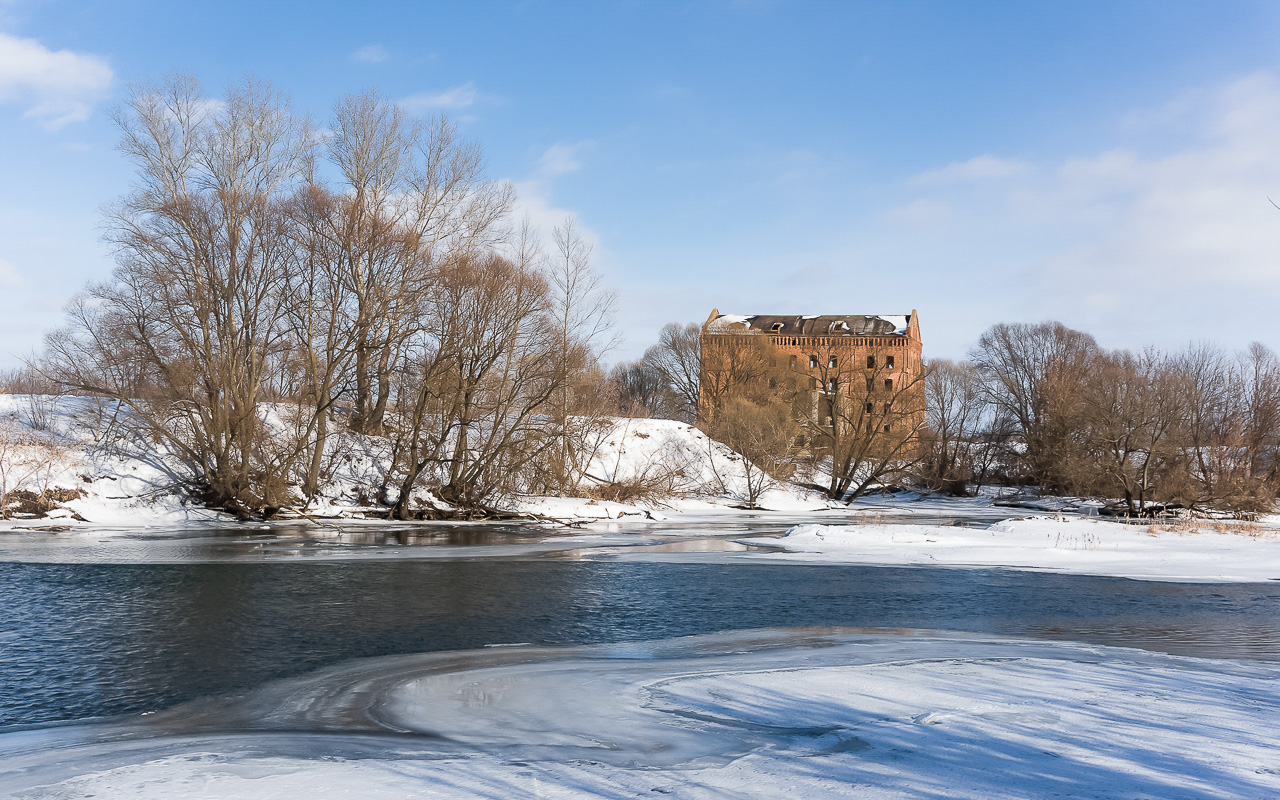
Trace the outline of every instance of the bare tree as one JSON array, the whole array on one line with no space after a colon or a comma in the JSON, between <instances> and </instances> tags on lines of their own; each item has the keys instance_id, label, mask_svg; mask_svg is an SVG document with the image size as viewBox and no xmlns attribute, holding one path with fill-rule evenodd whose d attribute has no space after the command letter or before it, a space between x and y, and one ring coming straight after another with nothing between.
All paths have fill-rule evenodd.
<instances>
[{"instance_id":1,"label":"bare tree","mask_svg":"<svg viewBox=\"0 0 1280 800\"><path fill-rule=\"evenodd\" d=\"M675 394L663 373L644 359L617 364L610 372L609 378L617 413L622 416L637 417L652 417L666 419L675 419L682 415L684 401Z\"/></svg>"},{"instance_id":2,"label":"bare tree","mask_svg":"<svg viewBox=\"0 0 1280 800\"><path fill-rule=\"evenodd\" d=\"M49 369L65 386L118 399L186 461L213 504L241 511L271 506L283 501L282 466L263 446L266 440L260 400L285 333L285 292L293 256L282 199L303 173L312 139L307 122L293 113L287 100L268 86L249 81L230 90L221 106L206 98L193 78L178 76L159 86L144 85L133 88L128 106L115 117L123 133L121 149L137 168L138 187L110 212L108 224L118 263L113 281L91 288L92 301L72 306L69 327L48 340Z\"/></svg>"},{"instance_id":3,"label":"bare tree","mask_svg":"<svg viewBox=\"0 0 1280 800\"><path fill-rule=\"evenodd\" d=\"M606 288L591 262L591 247L578 232L574 219L570 217L553 230L555 252L546 268L549 288L548 311L556 337L556 390L551 407L556 445L549 454L550 462L547 466L548 488L558 494L575 491L580 485L603 430L611 424L605 417L608 407L599 391L603 382L598 374L597 361L617 343L612 329L617 295Z\"/></svg>"},{"instance_id":4,"label":"bare tree","mask_svg":"<svg viewBox=\"0 0 1280 800\"><path fill-rule=\"evenodd\" d=\"M808 392L798 395L812 401L812 410L798 416L814 457L825 463L828 474L826 491L832 499L853 500L876 484L905 477L923 455L921 436L926 424L924 388L925 370L908 370L890 358L900 352L894 348L876 347L863 363L834 349L817 360L816 375L799 372L801 365L796 366L800 381L808 382Z\"/></svg>"},{"instance_id":5,"label":"bare tree","mask_svg":"<svg viewBox=\"0 0 1280 800\"><path fill-rule=\"evenodd\" d=\"M943 490L956 495L967 495L969 482L979 478L985 463L977 464L985 453L982 438L986 407L982 395L981 379L975 367L967 361L955 362L943 358L929 361L926 370L925 388L927 413L927 427L923 433L922 458L917 474L924 485L933 490Z\"/></svg>"},{"instance_id":6,"label":"bare tree","mask_svg":"<svg viewBox=\"0 0 1280 800\"><path fill-rule=\"evenodd\" d=\"M1101 356L1094 371L1080 391L1084 403L1083 434L1094 456L1096 466L1086 467L1089 478L1077 478L1079 485L1107 491L1114 485L1122 493L1127 511L1133 515L1144 512L1168 466L1180 455L1182 450L1177 439L1184 427L1186 393L1177 383L1179 376L1162 354L1149 350L1137 356L1123 350Z\"/></svg>"},{"instance_id":7,"label":"bare tree","mask_svg":"<svg viewBox=\"0 0 1280 800\"><path fill-rule=\"evenodd\" d=\"M1064 474L1062 467L1080 457L1079 391L1093 368L1099 349L1092 336L1067 328L1056 321L1037 324L997 324L983 334L969 357L983 378L984 396L996 414L1008 418L1017 428L1025 446L1023 458L1030 478L1041 487L1066 490L1066 476L1078 472L1070 467Z\"/></svg>"},{"instance_id":8,"label":"bare tree","mask_svg":"<svg viewBox=\"0 0 1280 800\"><path fill-rule=\"evenodd\" d=\"M422 336L411 364L417 367L411 383L416 399L405 423L404 471L394 515L402 520L412 517L411 494L420 477L430 471L443 500L467 508L483 507L497 493L511 488L511 478L520 474L522 464L543 456L550 440L546 433L546 412L559 386L555 331L548 323L548 288L533 264L512 262L493 254L461 257L439 267Z\"/></svg>"},{"instance_id":9,"label":"bare tree","mask_svg":"<svg viewBox=\"0 0 1280 800\"><path fill-rule=\"evenodd\" d=\"M661 329L657 343L646 350L642 360L661 375L679 402L672 412L672 418L692 423L697 418L700 388L701 352L701 328L695 324L682 325L674 322L666 325Z\"/></svg>"},{"instance_id":10,"label":"bare tree","mask_svg":"<svg viewBox=\"0 0 1280 800\"><path fill-rule=\"evenodd\" d=\"M720 475L724 491L738 493L749 508L756 508L763 494L791 477L795 469L797 425L786 404L775 402L759 404L738 395L726 400L713 419L703 425L709 437L724 444L741 456L742 482L736 483Z\"/></svg>"}]
</instances>

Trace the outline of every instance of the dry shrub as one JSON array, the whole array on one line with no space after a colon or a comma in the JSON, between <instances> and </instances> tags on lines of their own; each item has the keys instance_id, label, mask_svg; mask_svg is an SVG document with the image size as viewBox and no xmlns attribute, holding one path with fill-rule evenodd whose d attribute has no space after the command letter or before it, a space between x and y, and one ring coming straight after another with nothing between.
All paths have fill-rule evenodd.
<instances>
[{"instance_id":1,"label":"dry shrub","mask_svg":"<svg viewBox=\"0 0 1280 800\"><path fill-rule=\"evenodd\" d=\"M11 491L0 498L0 518L9 518L13 516L37 517L42 516L68 502L81 498L84 493L78 489L52 489L39 492L19 489Z\"/></svg>"},{"instance_id":2,"label":"dry shrub","mask_svg":"<svg viewBox=\"0 0 1280 800\"><path fill-rule=\"evenodd\" d=\"M621 480L592 486L583 493L590 498L615 502L633 504L640 503L657 504L672 498L669 483L660 476L643 475Z\"/></svg>"}]
</instances>

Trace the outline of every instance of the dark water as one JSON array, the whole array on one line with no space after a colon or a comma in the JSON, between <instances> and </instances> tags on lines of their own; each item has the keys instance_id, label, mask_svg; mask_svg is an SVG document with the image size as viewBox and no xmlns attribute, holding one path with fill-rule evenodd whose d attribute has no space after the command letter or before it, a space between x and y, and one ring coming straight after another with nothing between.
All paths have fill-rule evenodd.
<instances>
[{"instance_id":1,"label":"dark water","mask_svg":"<svg viewBox=\"0 0 1280 800\"><path fill-rule=\"evenodd\" d=\"M266 681L358 657L480 647L497 643L567 644L643 640L737 629L783 626L874 626L983 632L1128 646L1197 656L1280 660L1280 586L1175 584L990 570L943 570L838 566L675 564L615 561L493 560L466 561L154 564L0 564L0 726L154 711L194 697L246 690Z\"/></svg>"}]
</instances>

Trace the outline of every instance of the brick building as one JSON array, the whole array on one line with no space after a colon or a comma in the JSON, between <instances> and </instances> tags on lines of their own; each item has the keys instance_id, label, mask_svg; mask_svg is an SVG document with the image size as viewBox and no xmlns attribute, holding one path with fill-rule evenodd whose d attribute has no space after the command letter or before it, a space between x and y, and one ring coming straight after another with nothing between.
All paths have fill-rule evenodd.
<instances>
[{"instance_id":1,"label":"brick building","mask_svg":"<svg viewBox=\"0 0 1280 800\"><path fill-rule=\"evenodd\" d=\"M725 315L714 309L702 327L701 385L698 411L699 419L709 419L723 396L753 382L767 381L767 388L758 385L757 397L763 392L791 404L794 416L817 429L852 435L861 433L913 435L924 424L924 388L921 338L916 311L898 316L847 315L784 316L776 315Z\"/></svg>"}]
</instances>

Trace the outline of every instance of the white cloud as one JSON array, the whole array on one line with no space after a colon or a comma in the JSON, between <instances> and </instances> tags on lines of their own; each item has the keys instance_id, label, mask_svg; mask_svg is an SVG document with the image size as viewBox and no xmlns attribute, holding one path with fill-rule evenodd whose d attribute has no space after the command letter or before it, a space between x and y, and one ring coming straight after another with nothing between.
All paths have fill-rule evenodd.
<instances>
[{"instance_id":1,"label":"white cloud","mask_svg":"<svg viewBox=\"0 0 1280 800\"><path fill-rule=\"evenodd\" d=\"M1019 159L1006 159L988 155L980 155L962 162L954 162L942 168L926 172L911 179L910 184L922 185L1015 177L1027 173L1029 166Z\"/></svg>"},{"instance_id":2,"label":"white cloud","mask_svg":"<svg viewBox=\"0 0 1280 800\"><path fill-rule=\"evenodd\" d=\"M37 40L0 33L0 103L13 104L27 107L24 116L36 119L47 129L55 130L69 123L84 121L89 117L93 106L107 91L113 81L113 72L105 60L98 56L65 50L51 51Z\"/></svg>"},{"instance_id":3,"label":"white cloud","mask_svg":"<svg viewBox=\"0 0 1280 800\"><path fill-rule=\"evenodd\" d=\"M375 64L382 63L388 60L389 56L388 52L385 47L379 44L375 44L360 48L353 52L351 58L355 61L364 63Z\"/></svg>"},{"instance_id":4,"label":"white cloud","mask_svg":"<svg viewBox=\"0 0 1280 800\"><path fill-rule=\"evenodd\" d=\"M418 93L401 99L397 102L402 108L411 113L419 113L435 109L459 109L469 107L477 102L478 94L472 81L460 86L437 93Z\"/></svg>"},{"instance_id":5,"label":"white cloud","mask_svg":"<svg viewBox=\"0 0 1280 800\"><path fill-rule=\"evenodd\" d=\"M1150 112L1135 112L1122 119L1116 132L1126 145L1059 161L1025 161L984 155L904 180L907 195L895 210L882 214L877 248L903 265L938 264L945 269L934 305L944 309L961 290L986 307L963 337L969 340L995 320L1055 318L1097 334L1105 344L1134 347L1149 342L1171 347L1195 338L1218 339L1235 346L1254 337L1280 344L1280 323L1269 309L1280 300L1280 213L1267 198L1280 199L1280 163L1273 144L1280 127L1280 79L1259 73L1213 90L1195 90Z\"/></svg>"},{"instance_id":6,"label":"white cloud","mask_svg":"<svg viewBox=\"0 0 1280 800\"><path fill-rule=\"evenodd\" d=\"M557 144L550 147L546 150L538 161L537 172L540 176L548 178L579 170L582 165L578 158L578 151L587 145L581 144Z\"/></svg>"},{"instance_id":7,"label":"white cloud","mask_svg":"<svg viewBox=\"0 0 1280 800\"><path fill-rule=\"evenodd\" d=\"M24 282L16 267L12 264L0 258L0 286L12 287L22 285Z\"/></svg>"},{"instance_id":8,"label":"white cloud","mask_svg":"<svg viewBox=\"0 0 1280 800\"><path fill-rule=\"evenodd\" d=\"M919 198L902 207L891 209L883 213L883 217L886 221L911 225L934 224L950 217L953 209L951 203L945 200L929 198Z\"/></svg>"},{"instance_id":9,"label":"white cloud","mask_svg":"<svg viewBox=\"0 0 1280 800\"><path fill-rule=\"evenodd\" d=\"M517 196L512 218L518 226L525 219L538 233L545 252L552 253L551 232L555 227L563 225L567 219L572 219L577 232L593 249L597 257L601 254L600 237L597 232L583 224L577 212L555 205L549 193L547 185L539 181L514 182Z\"/></svg>"}]
</instances>

